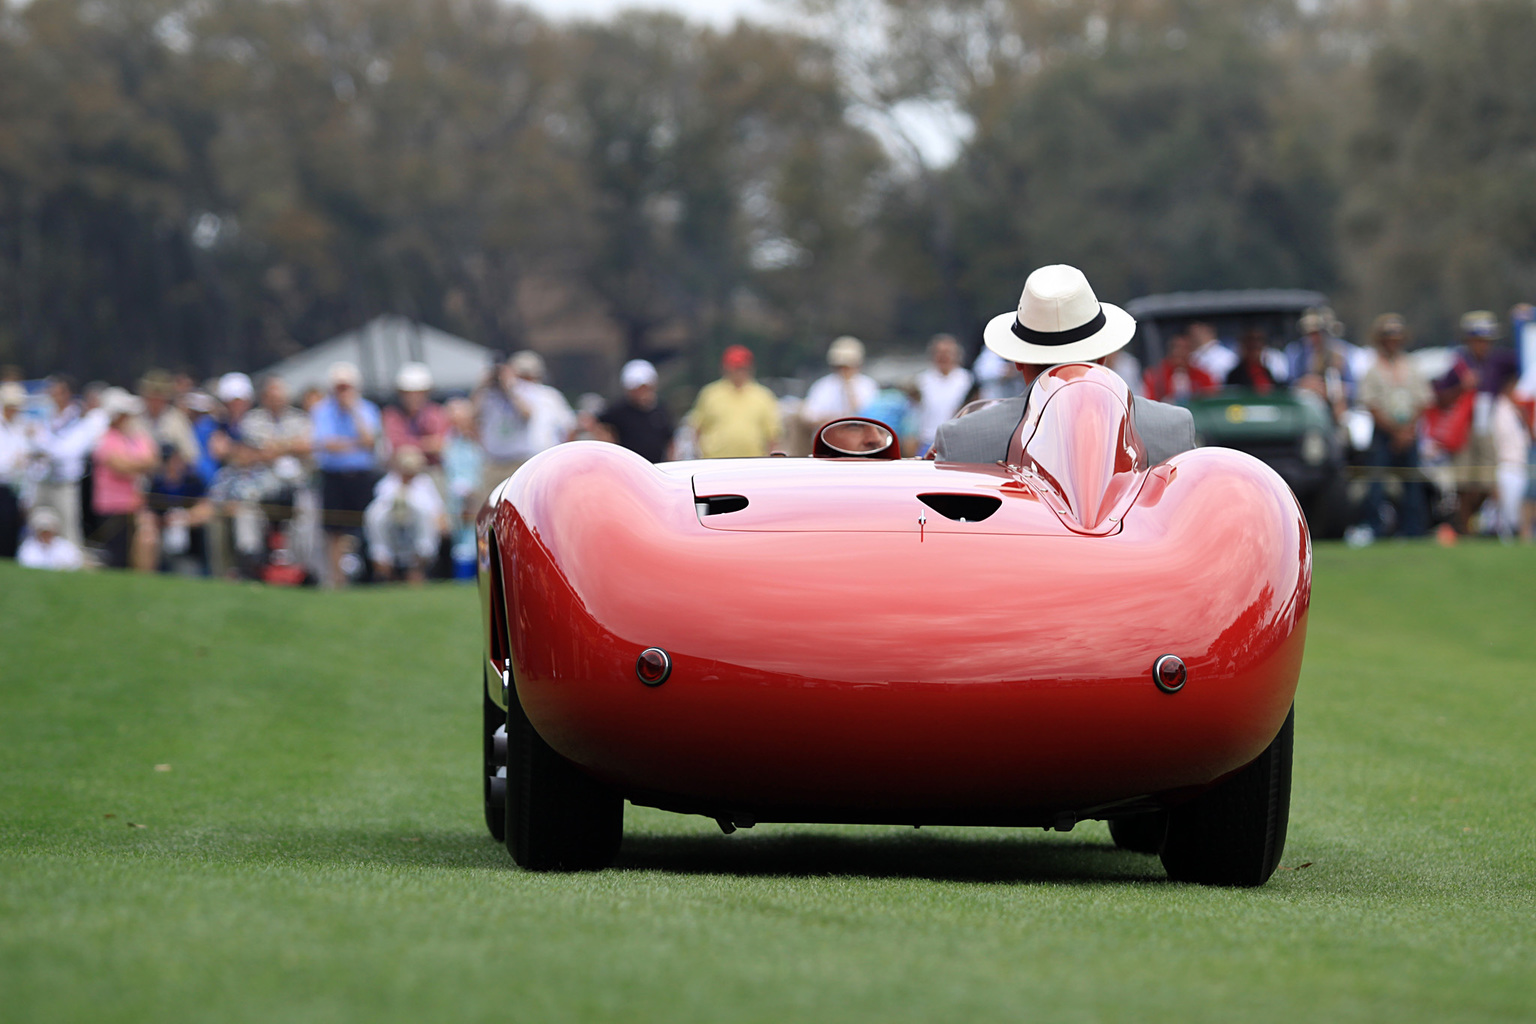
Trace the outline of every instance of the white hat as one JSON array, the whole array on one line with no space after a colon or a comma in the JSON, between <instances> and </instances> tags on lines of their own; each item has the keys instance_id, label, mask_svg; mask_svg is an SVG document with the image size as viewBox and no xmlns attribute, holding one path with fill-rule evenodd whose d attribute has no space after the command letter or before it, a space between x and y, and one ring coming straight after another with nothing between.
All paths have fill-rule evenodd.
<instances>
[{"instance_id":1,"label":"white hat","mask_svg":"<svg viewBox=\"0 0 1536 1024\"><path fill-rule=\"evenodd\" d=\"M394 451L394 462L396 470L401 473L418 474L426 468L427 462L424 454L419 447L411 446L402 446Z\"/></svg>"},{"instance_id":2,"label":"white hat","mask_svg":"<svg viewBox=\"0 0 1536 1024\"><path fill-rule=\"evenodd\" d=\"M112 387L105 390L101 395L100 406L107 414L110 419L115 419L120 416L125 415L133 416L142 414L144 408L143 401L120 387Z\"/></svg>"},{"instance_id":3,"label":"white hat","mask_svg":"<svg viewBox=\"0 0 1536 1024\"><path fill-rule=\"evenodd\" d=\"M621 381L623 389L627 391L648 385L655 385L658 380L658 374L653 364L643 359L633 359L624 364L621 371Z\"/></svg>"},{"instance_id":4,"label":"white hat","mask_svg":"<svg viewBox=\"0 0 1536 1024\"><path fill-rule=\"evenodd\" d=\"M52 507L38 506L32 510L28 518L28 528L33 535L45 532L57 534L61 532L62 523L59 515Z\"/></svg>"},{"instance_id":5,"label":"white hat","mask_svg":"<svg viewBox=\"0 0 1536 1024\"><path fill-rule=\"evenodd\" d=\"M224 402L239 400L251 401L254 397L254 388L248 375L241 372L231 372L223 375L219 380L217 390L217 397Z\"/></svg>"},{"instance_id":6,"label":"white hat","mask_svg":"<svg viewBox=\"0 0 1536 1024\"><path fill-rule=\"evenodd\" d=\"M0 385L0 407L20 407L26 405L26 389L20 384L13 381Z\"/></svg>"},{"instance_id":7,"label":"white hat","mask_svg":"<svg viewBox=\"0 0 1536 1024\"><path fill-rule=\"evenodd\" d=\"M350 362L340 361L331 364L328 370L328 381L333 388L342 384L346 384L355 388L360 386L361 380L361 375L356 365Z\"/></svg>"},{"instance_id":8,"label":"white hat","mask_svg":"<svg viewBox=\"0 0 1536 1024\"><path fill-rule=\"evenodd\" d=\"M539 354L530 350L523 350L514 354L509 361L509 366L516 375L533 380L543 380L546 370L544 360Z\"/></svg>"},{"instance_id":9,"label":"white hat","mask_svg":"<svg viewBox=\"0 0 1536 1024\"><path fill-rule=\"evenodd\" d=\"M1098 301L1083 272L1068 265L1051 265L1034 270L1028 277L1016 311L995 316L984 328L985 346L1010 362L1040 365L1092 361L1109 355L1125 346L1135 333L1135 320L1120 307Z\"/></svg>"},{"instance_id":10,"label":"white hat","mask_svg":"<svg viewBox=\"0 0 1536 1024\"><path fill-rule=\"evenodd\" d=\"M827 355L827 362L830 367L857 367L863 365L865 353L864 345L857 338L846 335L834 340L829 347Z\"/></svg>"},{"instance_id":11,"label":"white hat","mask_svg":"<svg viewBox=\"0 0 1536 1024\"><path fill-rule=\"evenodd\" d=\"M395 384L397 390L403 392L429 392L433 385L433 377L430 369L426 364L419 362L409 362L402 365L397 373Z\"/></svg>"}]
</instances>

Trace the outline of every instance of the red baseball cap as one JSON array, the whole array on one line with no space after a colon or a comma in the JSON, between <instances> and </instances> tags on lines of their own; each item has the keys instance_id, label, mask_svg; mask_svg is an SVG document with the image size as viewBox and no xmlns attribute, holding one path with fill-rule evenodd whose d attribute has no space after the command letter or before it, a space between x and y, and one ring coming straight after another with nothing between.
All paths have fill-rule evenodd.
<instances>
[{"instance_id":1,"label":"red baseball cap","mask_svg":"<svg viewBox=\"0 0 1536 1024\"><path fill-rule=\"evenodd\" d=\"M722 368L727 370L752 367L754 363L754 357L750 349L742 345L737 344L727 347L724 351L722 357Z\"/></svg>"}]
</instances>

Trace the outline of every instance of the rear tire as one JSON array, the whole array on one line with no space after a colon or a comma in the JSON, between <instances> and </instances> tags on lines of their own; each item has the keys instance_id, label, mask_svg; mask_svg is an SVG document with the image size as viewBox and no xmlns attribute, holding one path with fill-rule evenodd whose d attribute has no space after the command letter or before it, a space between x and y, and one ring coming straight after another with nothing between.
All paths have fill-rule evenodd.
<instances>
[{"instance_id":1,"label":"rear tire","mask_svg":"<svg viewBox=\"0 0 1536 1024\"><path fill-rule=\"evenodd\" d=\"M596 870L610 866L618 853L623 829L623 798L554 751L533 729L514 692L510 696L507 717L508 760L505 838L515 863L528 870Z\"/></svg>"},{"instance_id":2,"label":"rear tire","mask_svg":"<svg viewBox=\"0 0 1536 1024\"><path fill-rule=\"evenodd\" d=\"M1155 855L1160 851L1167 829L1168 811L1153 811L1121 816L1108 821L1110 835L1116 847L1132 852Z\"/></svg>"},{"instance_id":3,"label":"rear tire","mask_svg":"<svg viewBox=\"0 0 1536 1024\"><path fill-rule=\"evenodd\" d=\"M1169 811L1168 828L1159 854L1170 880L1213 885L1254 887L1265 883L1278 865L1284 846L1288 822L1291 783L1294 722L1294 706L1276 737L1254 762L1193 800Z\"/></svg>"},{"instance_id":4,"label":"rear tire","mask_svg":"<svg viewBox=\"0 0 1536 1024\"><path fill-rule=\"evenodd\" d=\"M488 693L483 692L483 757L484 811L488 830L497 843L505 840L507 776L506 753L506 713L490 697Z\"/></svg>"}]
</instances>

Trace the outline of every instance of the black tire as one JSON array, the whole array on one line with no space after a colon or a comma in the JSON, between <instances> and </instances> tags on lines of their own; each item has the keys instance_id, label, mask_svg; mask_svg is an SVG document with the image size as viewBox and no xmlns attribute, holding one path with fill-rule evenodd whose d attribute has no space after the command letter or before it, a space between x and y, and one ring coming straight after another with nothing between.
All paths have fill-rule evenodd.
<instances>
[{"instance_id":1,"label":"black tire","mask_svg":"<svg viewBox=\"0 0 1536 1024\"><path fill-rule=\"evenodd\" d=\"M505 842L507 768L506 761L506 712L495 703L483 689L483 758L484 808L487 827L490 834L497 842ZM488 670L485 677L488 683Z\"/></svg>"},{"instance_id":2,"label":"black tire","mask_svg":"<svg viewBox=\"0 0 1536 1024\"><path fill-rule=\"evenodd\" d=\"M551 749L531 726L514 693L509 701L507 720L508 754L508 776L505 835L507 847L517 865L530 870L597 870L610 866L617 855L623 830L623 798Z\"/></svg>"},{"instance_id":3,"label":"black tire","mask_svg":"<svg viewBox=\"0 0 1536 1024\"><path fill-rule=\"evenodd\" d=\"M1116 847L1132 852L1156 855L1161 848L1167 828L1169 814L1165 811L1152 811L1113 818L1108 821L1110 835Z\"/></svg>"},{"instance_id":4,"label":"black tire","mask_svg":"<svg viewBox=\"0 0 1536 1024\"><path fill-rule=\"evenodd\" d=\"M1278 865L1284 846L1288 823L1292 769L1294 706L1276 737L1254 762L1193 800L1170 811L1167 830L1160 854L1170 880L1211 885L1255 887L1265 883Z\"/></svg>"}]
</instances>

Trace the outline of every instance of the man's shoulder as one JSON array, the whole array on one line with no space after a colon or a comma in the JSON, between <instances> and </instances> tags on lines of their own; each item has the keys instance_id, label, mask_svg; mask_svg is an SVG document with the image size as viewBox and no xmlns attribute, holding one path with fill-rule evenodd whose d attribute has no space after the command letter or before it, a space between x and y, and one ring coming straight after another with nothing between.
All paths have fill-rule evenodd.
<instances>
[{"instance_id":1,"label":"man's shoulder","mask_svg":"<svg viewBox=\"0 0 1536 1024\"><path fill-rule=\"evenodd\" d=\"M1009 442L1022 419L1027 405L1027 397L1022 395L1002 400L981 410L956 419L947 420L936 429L935 448L937 457L943 461L989 463L1005 458Z\"/></svg>"}]
</instances>

